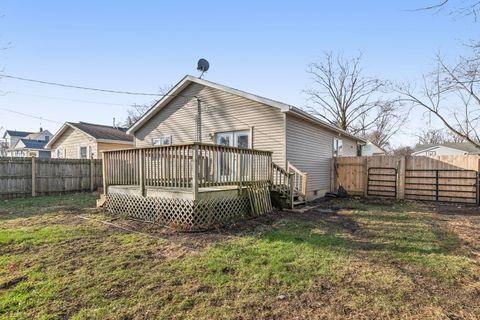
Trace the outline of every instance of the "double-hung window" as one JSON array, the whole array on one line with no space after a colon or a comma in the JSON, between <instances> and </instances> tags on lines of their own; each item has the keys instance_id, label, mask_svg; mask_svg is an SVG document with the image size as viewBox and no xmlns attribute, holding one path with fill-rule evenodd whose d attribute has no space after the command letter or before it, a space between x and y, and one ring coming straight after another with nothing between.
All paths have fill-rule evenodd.
<instances>
[{"instance_id":1,"label":"double-hung window","mask_svg":"<svg viewBox=\"0 0 480 320\"><path fill-rule=\"evenodd\" d=\"M79 151L80 155L80 159L87 159L88 157L87 151L87 147L80 147Z\"/></svg>"}]
</instances>

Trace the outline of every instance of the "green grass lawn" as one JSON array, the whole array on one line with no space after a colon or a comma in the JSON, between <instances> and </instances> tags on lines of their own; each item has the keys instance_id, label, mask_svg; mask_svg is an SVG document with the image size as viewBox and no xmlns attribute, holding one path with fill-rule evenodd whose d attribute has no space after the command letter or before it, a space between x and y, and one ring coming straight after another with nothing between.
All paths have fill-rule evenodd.
<instances>
[{"instance_id":1,"label":"green grass lawn","mask_svg":"<svg viewBox=\"0 0 480 320\"><path fill-rule=\"evenodd\" d=\"M476 319L480 313L480 213L478 209L462 209L452 206L435 207L408 203L370 203L351 200L321 204L303 213L280 213L243 222L232 227L206 233L179 234L154 226L111 216L94 209L96 194L69 195L0 201L0 319L151 319L183 319L334 318L359 318ZM98 221L107 221L137 232L130 232Z\"/></svg>"}]
</instances>

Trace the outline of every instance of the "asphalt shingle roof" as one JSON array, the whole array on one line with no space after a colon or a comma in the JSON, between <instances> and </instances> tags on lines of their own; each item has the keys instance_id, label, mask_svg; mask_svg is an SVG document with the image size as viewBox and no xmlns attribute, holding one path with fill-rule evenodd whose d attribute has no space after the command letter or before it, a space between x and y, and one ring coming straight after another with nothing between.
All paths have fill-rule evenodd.
<instances>
[{"instance_id":1,"label":"asphalt shingle roof","mask_svg":"<svg viewBox=\"0 0 480 320\"><path fill-rule=\"evenodd\" d=\"M94 124L83 122L75 123L69 122L67 123L90 135L97 139L103 139L125 141L129 141L129 142L133 141L133 137L126 134L126 128L116 127Z\"/></svg>"},{"instance_id":2,"label":"asphalt shingle roof","mask_svg":"<svg viewBox=\"0 0 480 320\"><path fill-rule=\"evenodd\" d=\"M44 148L47 143L47 141L43 141L27 139L20 139L23 144L24 144L26 148L33 149L44 149Z\"/></svg>"},{"instance_id":3,"label":"asphalt shingle roof","mask_svg":"<svg viewBox=\"0 0 480 320\"><path fill-rule=\"evenodd\" d=\"M5 138L6 134L7 134L11 136L21 137L25 137L32 133L33 132L28 132L12 130L6 130L4 136Z\"/></svg>"}]
</instances>

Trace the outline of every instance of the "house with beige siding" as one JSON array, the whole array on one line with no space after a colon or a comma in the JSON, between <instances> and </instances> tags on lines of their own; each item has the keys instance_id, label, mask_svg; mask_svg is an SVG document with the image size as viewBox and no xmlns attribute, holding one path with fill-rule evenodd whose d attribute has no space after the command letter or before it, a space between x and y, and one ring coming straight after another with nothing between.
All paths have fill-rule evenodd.
<instances>
[{"instance_id":1,"label":"house with beige siding","mask_svg":"<svg viewBox=\"0 0 480 320\"><path fill-rule=\"evenodd\" d=\"M186 76L160 100L126 132L134 137L133 142L135 147L148 147L160 145L180 145L198 142L253 149L271 151L273 162L286 170L295 170L306 175L306 199L310 200L323 195L330 190L332 174L332 158L339 156L357 156L365 141L296 107L209 81L191 76Z\"/></svg>"},{"instance_id":2,"label":"house with beige siding","mask_svg":"<svg viewBox=\"0 0 480 320\"><path fill-rule=\"evenodd\" d=\"M126 129L124 128L102 125L83 122L76 123L70 122L66 122L55 135L51 138L45 148L50 149L52 158L91 159L98 159L102 158L102 151L133 148L133 138L126 134Z\"/></svg>"}]
</instances>

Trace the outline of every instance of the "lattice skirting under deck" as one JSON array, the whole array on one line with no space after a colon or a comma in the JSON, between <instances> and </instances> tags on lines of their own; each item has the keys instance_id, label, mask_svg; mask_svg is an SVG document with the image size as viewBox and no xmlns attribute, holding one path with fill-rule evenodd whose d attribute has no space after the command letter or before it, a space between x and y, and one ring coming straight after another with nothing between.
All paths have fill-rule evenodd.
<instances>
[{"instance_id":1,"label":"lattice skirting under deck","mask_svg":"<svg viewBox=\"0 0 480 320\"><path fill-rule=\"evenodd\" d=\"M219 198L195 200L178 199L174 198L145 197L134 195L115 193L107 194L105 206L107 210L115 214L125 214L133 218L169 226L185 230L197 230L206 229L215 225L222 224L236 218L244 217L250 213L250 206L249 199L247 195L225 197Z\"/></svg>"}]
</instances>

